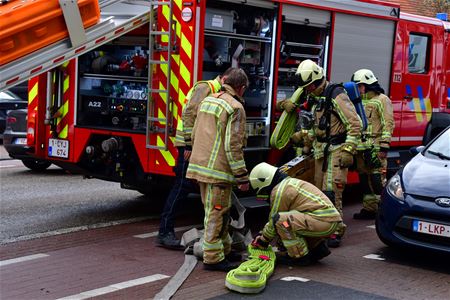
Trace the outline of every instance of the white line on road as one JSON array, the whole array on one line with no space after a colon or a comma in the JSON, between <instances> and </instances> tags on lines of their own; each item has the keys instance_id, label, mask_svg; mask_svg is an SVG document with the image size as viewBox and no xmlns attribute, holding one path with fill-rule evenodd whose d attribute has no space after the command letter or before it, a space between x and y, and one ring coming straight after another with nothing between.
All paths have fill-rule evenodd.
<instances>
[{"instance_id":1,"label":"white line on road","mask_svg":"<svg viewBox=\"0 0 450 300\"><path fill-rule=\"evenodd\" d=\"M365 227L369 228L374 229L376 228L375 225L370 225Z\"/></svg>"},{"instance_id":2,"label":"white line on road","mask_svg":"<svg viewBox=\"0 0 450 300\"><path fill-rule=\"evenodd\" d=\"M154 237L158 235L158 231L156 231L154 232L147 233L143 234L135 235L132 237L144 239L147 238ZM176 232L182 231L194 228L197 228L201 226L202 225L188 225L190 226L177 227L173 230Z\"/></svg>"},{"instance_id":3,"label":"white line on road","mask_svg":"<svg viewBox=\"0 0 450 300\"><path fill-rule=\"evenodd\" d=\"M33 254L35 255L30 255L16 258L0 261L0 267L1 267L12 264L37 259L50 256L47 254Z\"/></svg>"},{"instance_id":4,"label":"white line on road","mask_svg":"<svg viewBox=\"0 0 450 300\"><path fill-rule=\"evenodd\" d=\"M117 225L132 223L144 221L157 218L157 217L143 217L128 219L114 221L81 226L61 229L57 230L40 233L31 234L3 240L0 241L0 245L26 240L42 238L52 236L81 231L87 230L107 227Z\"/></svg>"},{"instance_id":5,"label":"white line on road","mask_svg":"<svg viewBox=\"0 0 450 300\"><path fill-rule=\"evenodd\" d=\"M295 277L287 276L289 277L285 277L281 278L281 280L286 281L294 281L307 282L311 280L309 279L308 279L300 277Z\"/></svg>"},{"instance_id":6,"label":"white line on road","mask_svg":"<svg viewBox=\"0 0 450 300\"><path fill-rule=\"evenodd\" d=\"M9 168L16 167L19 165L4 165L0 166L0 168Z\"/></svg>"},{"instance_id":7,"label":"white line on road","mask_svg":"<svg viewBox=\"0 0 450 300\"><path fill-rule=\"evenodd\" d=\"M110 285L105 287L92 290L73 295L57 299L58 300L75 300L73 299L80 300L90 298L98 296L103 295L127 288L145 284L148 283L164 279L170 276L159 274L155 274L153 275L144 277L132 280Z\"/></svg>"},{"instance_id":8,"label":"white line on road","mask_svg":"<svg viewBox=\"0 0 450 300\"><path fill-rule=\"evenodd\" d=\"M368 255L363 256L364 258L383 261L386 259L377 254L370 254Z\"/></svg>"}]
</instances>

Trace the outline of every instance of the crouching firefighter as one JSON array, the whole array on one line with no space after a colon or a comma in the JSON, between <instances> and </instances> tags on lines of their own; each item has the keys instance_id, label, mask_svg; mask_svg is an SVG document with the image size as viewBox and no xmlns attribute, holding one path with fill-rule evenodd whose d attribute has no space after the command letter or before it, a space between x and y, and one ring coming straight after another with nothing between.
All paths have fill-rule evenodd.
<instances>
[{"instance_id":1,"label":"crouching firefighter","mask_svg":"<svg viewBox=\"0 0 450 300\"><path fill-rule=\"evenodd\" d=\"M276 261L297 265L306 265L321 259L330 254L326 241L329 236L334 233L342 222L340 214L327 196L320 190L312 184L302 180L290 177L282 173L278 168L266 163L259 163L251 172L249 178L251 187L256 190L259 197L269 196L270 206L270 213L269 218L260 235L256 236L252 243L253 247L265 249L274 238L278 236L288 255L279 257Z\"/></svg>"},{"instance_id":2,"label":"crouching firefighter","mask_svg":"<svg viewBox=\"0 0 450 300\"><path fill-rule=\"evenodd\" d=\"M311 109L314 121L308 133L310 146L314 149L315 167L315 185L320 189L334 202L335 206L343 217L342 196L347 180L348 168L353 165L355 150L361 135L361 120L357 113L353 104L347 95L342 85L332 84L327 81L321 67L311 60L305 60L300 63L296 73L299 82L299 86L304 88L309 95L315 99L315 103ZM342 223L328 241L328 247L338 247L345 232L346 225Z\"/></svg>"}]
</instances>

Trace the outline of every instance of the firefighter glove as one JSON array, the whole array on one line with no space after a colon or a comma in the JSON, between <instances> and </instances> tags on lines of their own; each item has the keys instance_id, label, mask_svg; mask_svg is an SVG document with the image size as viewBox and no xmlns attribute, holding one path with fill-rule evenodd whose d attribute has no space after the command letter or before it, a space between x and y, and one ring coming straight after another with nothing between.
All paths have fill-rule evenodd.
<instances>
[{"instance_id":1,"label":"firefighter glove","mask_svg":"<svg viewBox=\"0 0 450 300\"><path fill-rule=\"evenodd\" d=\"M295 132L290 138L292 143L296 145L300 144L303 140L303 135L304 135L302 131L297 131L299 132Z\"/></svg>"},{"instance_id":2,"label":"firefighter glove","mask_svg":"<svg viewBox=\"0 0 450 300\"><path fill-rule=\"evenodd\" d=\"M251 247L262 249L267 249L267 248L269 245L269 241L263 235L259 235L255 237L251 244L253 246Z\"/></svg>"},{"instance_id":3,"label":"firefighter glove","mask_svg":"<svg viewBox=\"0 0 450 300\"><path fill-rule=\"evenodd\" d=\"M284 110L288 113L289 113L295 109L296 107L296 106L291 100L287 99L288 100L283 101L281 105Z\"/></svg>"},{"instance_id":4,"label":"firefighter glove","mask_svg":"<svg viewBox=\"0 0 450 300\"><path fill-rule=\"evenodd\" d=\"M352 166L354 161L354 157L352 153L349 152L344 150L344 151L341 152L340 163L340 167L343 168L348 168Z\"/></svg>"}]
</instances>

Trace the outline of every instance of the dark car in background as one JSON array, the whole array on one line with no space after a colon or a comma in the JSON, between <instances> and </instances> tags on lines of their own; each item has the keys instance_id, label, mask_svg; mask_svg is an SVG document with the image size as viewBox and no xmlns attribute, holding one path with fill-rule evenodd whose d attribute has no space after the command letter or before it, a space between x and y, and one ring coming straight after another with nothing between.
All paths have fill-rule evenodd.
<instances>
[{"instance_id":1,"label":"dark car in background","mask_svg":"<svg viewBox=\"0 0 450 300\"><path fill-rule=\"evenodd\" d=\"M376 230L379 237L385 244L392 246L403 246L430 249L450 253L450 127L448 127L426 146L420 146L411 150L418 154L410 161L389 180L381 196L381 200L376 220Z\"/></svg>"},{"instance_id":2,"label":"dark car in background","mask_svg":"<svg viewBox=\"0 0 450 300\"><path fill-rule=\"evenodd\" d=\"M3 139L3 134L5 130L6 126L6 123L7 113L11 110L26 108L27 108L28 104L27 100L22 98L21 98L12 92L7 90L0 92L0 139Z\"/></svg>"},{"instance_id":3,"label":"dark car in background","mask_svg":"<svg viewBox=\"0 0 450 300\"><path fill-rule=\"evenodd\" d=\"M26 134L27 130L27 117L28 113L27 109L19 109L17 110L12 110L8 112L6 120L6 128L3 141L5 149L12 158L21 160L24 165L28 168L35 171L42 171L48 168L51 164L49 161L33 159L29 152L30 148L27 145L27 138Z\"/></svg>"}]
</instances>

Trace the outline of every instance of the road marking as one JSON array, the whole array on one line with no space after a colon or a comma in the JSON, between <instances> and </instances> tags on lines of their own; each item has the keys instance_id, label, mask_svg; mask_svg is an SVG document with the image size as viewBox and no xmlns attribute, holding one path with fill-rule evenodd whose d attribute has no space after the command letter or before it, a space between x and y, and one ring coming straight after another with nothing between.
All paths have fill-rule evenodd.
<instances>
[{"instance_id":1,"label":"road marking","mask_svg":"<svg viewBox=\"0 0 450 300\"><path fill-rule=\"evenodd\" d=\"M4 165L0 166L0 168L9 168L16 167L19 165Z\"/></svg>"},{"instance_id":2,"label":"road marking","mask_svg":"<svg viewBox=\"0 0 450 300\"><path fill-rule=\"evenodd\" d=\"M143 234L135 235L132 237L139 238L143 239L157 236L159 232L157 231L148 233ZM201 225L197 224L199 225L192 225L180 227L176 227L174 230L176 232L178 232L194 228L197 228L201 226Z\"/></svg>"},{"instance_id":3,"label":"road marking","mask_svg":"<svg viewBox=\"0 0 450 300\"><path fill-rule=\"evenodd\" d=\"M291 276L287 277L281 278L281 280L286 281L294 281L307 282L311 280L309 279L308 279L300 277L292 277Z\"/></svg>"},{"instance_id":4,"label":"road marking","mask_svg":"<svg viewBox=\"0 0 450 300\"><path fill-rule=\"evenodd\" d=\"M376 228L375 225L370 225L365 227L369 228L374 229Z\"/></svg>"},{"instance_id":5,"label":"road marking","mask_svg":"<svg viewBox=\"0 0 450 300\"><path fill-rule=\"evenodd\" d=\"M33 254L35 255L30 255L16 258L0 261L0 267L1 267L12 264L37 259L50 256L47 254Z\"/></svg>"},{"instance_id":6,"label":"road marking","mask_svg":"<svg viewBox=\"0 0 450 300\"><path fill-rule=\"evenodd\" d=\"M98 296L103 295L114 292L131 287L137 286L164 279L170 277L170 276L159 274L155 274L153 275L144 277L132 280L114 284L104 287L88 291L73 295L57 299L58 300L80 300Z\"/></svg>"},{"instance_id":7,"label":"road marking","mask_svg":"<svg viewBox=\"0 0 450 300\"><path fill-rule=\"evenodd\" d=\"M37 239L47 237L69 233L87 230L107 227L117 225L139 222L154 219L155 219L159 216L153 217L143 217L128 219L114 221L81 226L61 229L56 230L47 232L31 234L3 240L0 241L0 245L21 241L33 239Z\"/></svg>"},{"instance_id":8,"label":"road marking","mask_svg":"<svg viewBox=\"0 0 450 300\"><path fill-rule=\"evenodd\" d=\"M383 261L386 259L377 254L370 254L368 255L363 256L364 258Z\"/></svg>"}]
</instances>

